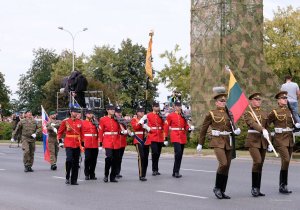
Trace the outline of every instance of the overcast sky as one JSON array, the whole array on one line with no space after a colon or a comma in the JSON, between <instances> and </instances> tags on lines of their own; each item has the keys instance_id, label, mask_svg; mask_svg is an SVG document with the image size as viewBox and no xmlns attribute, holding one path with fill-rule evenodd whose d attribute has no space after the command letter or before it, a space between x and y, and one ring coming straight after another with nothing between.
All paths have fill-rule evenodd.
<instances>
[{"instance_id":1,"label":"overcast sky","mask_svg":"<svg viewBox=\"0 0 300 210\"><path fill-rule=\"evenodd\" d=\"M44 48L53 49L59 54L65 49L72 49L72 37L64 31L58 30L57 26L62 26L74 33L87 26L88 31L79 33L75 40L75 50L77 54L83 53L89 56L93 51L94 46L108 45L118 48L122 40L129 38L135 43L141 44L146 47L148 43L148 34L150 29L154 29L155 33L153 40L153 53L154 61L153 65L156 70L160 70L166 61L159 58L159 54L174 49L175 44L179 44L182 50L180 55L189 55L190 51L190 0L121 0L117 1L99 0L28 0L24 1L20 0L11 0L7 1L1 0L0 5L0 71L5 74L6 86L7 84L14 93L17 89L17 84L20 74L25 73L30 67L33 57L32 49ZM273 11L277 10L277 6L285 7L290 4L295 8L300 7L300 1L292 0L264 0L264 14L266 18L272 18ZM159 101L164 102L168 93L164 87L160 86L160 94Z\"/></svg>"}]
</instances>

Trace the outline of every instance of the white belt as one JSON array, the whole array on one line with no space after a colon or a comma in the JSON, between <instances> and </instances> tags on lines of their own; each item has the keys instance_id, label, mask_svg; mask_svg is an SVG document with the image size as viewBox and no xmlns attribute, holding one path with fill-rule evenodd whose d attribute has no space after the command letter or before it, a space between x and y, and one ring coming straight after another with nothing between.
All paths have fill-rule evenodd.
<instances>
[{"instance_id":1,"label":"white belt","mask_svg":"<svg viewBox=\"0 0 300 210\"><path fill-rule=\"evenodd\" d=\"M104 135L118 135L118 132L104 132Z\"/></svg>"},{"instance_id":2,"label":"white belt","mask_svg":"<svg viewBox=\"0 0 300 210\"><path fill-rule=\"evenodd\" d=\"M212 136L218 136L222 135L223 136L227 136L231 134L231 132L225 131L212 130Z\"/></svg>"},{"instance_id":3,"label":"white belt","mask_svg":"<svg viewBox=\"0 0 300 210\"><path fill-rule=\"evenodd\" d=\"M143 134L143 132L141 131L137 131L139 132L133 132L136 134Z\"/></svg>"},{"instance_id":4,"label":"white belt","mask_svg":"<svg viewBox=\"0 0 300 210\"><path fill-rule=\"evenodd\" d=\"M255 130L248 130L248 133L261 133L259 131Z\"/></svg>"},{"instance_id":5,"label":"white belt","mask_svg":"<svg viewBox=\"0 0 300 210\"><path fill-rule=\"evenodd\" d=\"M84 134L84 136L89 137L94 136L95 137L99 135L96 134Z\"/></svg>"},{"instance_id":6,"label":"white belt","mask_svg":"<svg viewBox=\"0 0 300 210\"><path fill-rule=\"evenodd\" d=\"M183 128L170 128L170 130L177 131L181 131L186 129Z\"/></svg>"},{"instance_id":7,"label":"white belt","mask_svg":"<svg viewBox=\"0 0 300 210\"><path fill-rule=\"evenodd\" d=\"M274 128L276 134L277 133L288 132L292 132L293 130L294 129L288 127L286 128Z\"/></svg>"},{"instance_id":8,"label":"white belt","mask_svg":"<svg viewBox=\"0 0 300 210\"><path fill-rule=\"evenodd\" d=\"M156 130L161 130L163 128L161 127L151 127L151 129Z\"/></svg>"}]
</instances>

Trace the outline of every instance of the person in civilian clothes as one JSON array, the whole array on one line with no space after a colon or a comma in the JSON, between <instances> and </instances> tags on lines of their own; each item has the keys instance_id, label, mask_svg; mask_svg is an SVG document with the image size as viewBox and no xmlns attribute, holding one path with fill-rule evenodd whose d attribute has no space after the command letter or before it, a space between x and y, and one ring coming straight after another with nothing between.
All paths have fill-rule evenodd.
<instances>
[{"instance_id":1,"label":"person in civilian clothes","mask_svg":"<svg viewBox=\"0 0 300 210\"><path fill-rule=\"evenodd\" d=\"M115 107L113 104L109 104L106 106L107 116L100 118L99 123L99 139L101 146L106 149L105 150L106 155L105 162L105 170L103 182L108 182L108 177L110 174L110 182L119 182L116 180L117 168L117 163L118 165L120 151L118 150L121 148L120 133L120 127L118 123L115 119L114 117L115 111ZM110 171L111 168L111 173Z\"/></svg>"},{"instance_id":2,"label":"person in civilian clothes","mask_svg":"<svg viewBox=\"0 0 300 210\"><path fill-rule=\"evenodd\" d=\"M85 113L86 119L82 120L81 137L84 142L85 153L84 170L85 176L85 180L96 180L97 178L95 175L95 171L99 149L98 148L99 144L98 137L98 125L95 123L94 118L93 112L91 109L87 109Z\"/></svg>"},{"instance_id":3,"label":"person in civilian clothes","mask_svg":"<svg viewBox=\"0 0 300 210\"><path fill-rule=\"evenodd\" d=\"M81 130L82 124L81 120L77 119L77 115L82 111L80 110L75 108L71 108L70 113L70 118L63 120L59 128L57 135L57 141L58 139L60 145L62 145L62 137L64 133L65 135L63 146L65 147L66 155L66 161L65 165L66 171L66 179L65 183L68 184L74 185L78 185L77 178L78 178L79 160L80 155L81 139ZM71 177L71 182L70 179L70 175Z\"/></svg>"},{"instance_id":4,"label":"person in civilian clothes","mask_svg":"<svg viewBox=\"0 0 300 210\"><path fill-rule=\"evenodd\" d=\"M194 126L189 126L188 122L187 121L184 117L182 113L182 106L181 101L176 100L174 104L175 106L175 112L169 114L166 119L164 127L165 137L165 142L164 142L167 147L168 143L167 138L170 130L170 139L173 144L174 148L174 160L175 158L172 176L176 178L180 178L183 176L179 173L181 164L185 143L186 145L187 139L187 131L191 131L194 130Z\"/></svg>"},{"instance_id":5,"label":"person in civilian clothes","mask_svg":"<svg viewBox=\"0 0 300 210\"><path fill-rule=\"evenodd\" d=\"M133 142L136 148L138 156L138 160L139 176L140 181L147 181L146 176L148 164L149 149L149 145L152 143L148 140L144 142L145 137L144 129L143 128L141 124L139 124L139 120L144 116L144 108L142 107L138 107L136 113L136 117L134 117L131 121L131 125L133 129L134 133L134 134L138 137L134 137L134 141ZM138 138L143 141L142 145L137 139Z\"/></svg>"},{"instance_id":6,"label":"person in civilian clothes","mask_svg":"<svg viewBox=\"0 0 300 210\"><path fill-rule=\"evenodd\" d=\"M153 101L152 109L153 111L143 116L139 122L148 133L147 137L147 141L151 142L152 162L152 175L154 176L162 174L159 171L158 164L161 152L162 147L164 143L164 134L163 130L164 120L163 120L161 115L160 114L160 110L159 103L155 101L154 103Z\"/></svg>"}]
</instances>

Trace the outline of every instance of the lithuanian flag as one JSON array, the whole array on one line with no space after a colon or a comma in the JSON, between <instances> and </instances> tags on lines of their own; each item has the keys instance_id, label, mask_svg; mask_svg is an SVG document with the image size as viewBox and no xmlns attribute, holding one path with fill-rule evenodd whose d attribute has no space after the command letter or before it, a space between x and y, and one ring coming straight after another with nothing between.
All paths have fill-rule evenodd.
<instances>
[{"instance_id":1,"label":"lithuanian flag","mask_svg":"<svg viewBox=\"0 0 300 210\"><path fill-rule=\"evenodd\" d=\"M236 123L242 115L246 109L249 104L248 100L246 96L240 87L231 71L230 72L230 77L228 90L228 94L227 105L228 109L232 112L234 119L234 123Z\"/></svg>"}]
</instances>

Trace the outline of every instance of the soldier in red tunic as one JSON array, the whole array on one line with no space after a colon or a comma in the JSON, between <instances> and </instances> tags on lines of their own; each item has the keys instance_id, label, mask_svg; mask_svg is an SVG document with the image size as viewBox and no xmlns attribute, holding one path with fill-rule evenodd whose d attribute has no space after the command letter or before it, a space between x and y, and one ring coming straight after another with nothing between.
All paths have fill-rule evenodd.
<instances>
[{"instance_id":1,"label":"soldier in red tunic","mask_svg":"<svg viewBox=\"0 0 300 210\"><path fill-rule=\"evenodd\" d=\"M143 116L139 122L148 133L147 138L147 142L151 142L152 162L152 169L153 173L152 174L153 176L160 175L159 169L158 166L159 159L161 152L162 147L164 143L164 134L163 130L164 122L161 115L160 114L160 110L159 103L154 101L152 107L153 111Z\"/></svg>"},{"instance_id":2,"label":"soldier in red tunic","mask_svg":"<svg viewBox=\"0 0 300 210\"><path fill-rule=\"evenodd\" d=\"M144 141L145 135L143 127L139 124L139 120L144 116L144 108L142 107L138 107L136 115L138 117L134 117L131 121L131 125L133 129L135 135L134 140L133 142L136 147L136 148L138 155L139 178L142 181L147 181L146 176L147 169L148 165L149 147L150 143L151 144L150 140ZM143 142L138 142L141 140Z\"/></svg>"},{"instance_id":3,"label":"soldier in red tunic","mask_svg":"<svg viewBox=\"0 0 300 210\"><path fill-rule=\"evenodd\" d=\"M81 124L82 126L81 120L77 119L77 115L81 110L73 108L71 108L70 113L71 114L70 118L63 120L60 126L57 134L57 138L61 146L62 142L62 138L63 134L65 134L64 145L66 153L66 161L65 165L66 169L66 184L77 185L78 185L77 180L78 176L79 160L80 154L81 138L80 133L81 135ZM70 172L71 174L71 183L70 180Z\"/></svg>"},{"instance_id":4,"label":"soldier in red tunic","mask_svg":"<svg viewBox=\"0 0 300 210\"><path fill-rule=\"evenodd\" d=\"M82 122L81 137L84 142L85 152L84 170L85 176L85 180L95 180L97 179L95 175L95 170L97 162L99 141L98 138L98 122L95 122L94 117L92 110L88 109L85 114L86 118L85 120L82 120Z\"/></svg>"},{"instance_id":5,"label":"soldier in red tunic","mask_svg":"<svg viewBox=\"0 0 300 210\"><path fill-rule=\"evenodd\" d=\"M108 114L108 115L101 118L100 117L99 124L99 138L100 144L102 144L105 149L106 156L105 161L105 176L103 180L104 182L108 182L108 178L110 169L111 169L110 178L110 182L118 182L116 179L117 166L118 162L121 145L120 136L119 138L120 132L120 127L118 123L114 118L115 110L115 106L112 104L110 104L106 106L106 110Z\"/></svg>"},{"instance_id":6,"label":"soldier in red tunic","mask_svg":"<svg viewBox=\"0 0 300 210\"><path fill-rule=\"evenodd\" d=\"M173 172L172 176L176 178L181 178L182 176L179 172L181 164L184 148L185 143L186 145L187 139L187 131L190 131L194 129L194 127L189 125L187 121L184 117L182 113L182 105L180 101L175 101L175 112L169 114L166 119L164 127L165 137L167 137L170 130L170 139L174 146L174 159L175 159L174 163ZM165 145L167 145L168 144L166 138L165 141Z\"/></svg>"}]
</instances>

